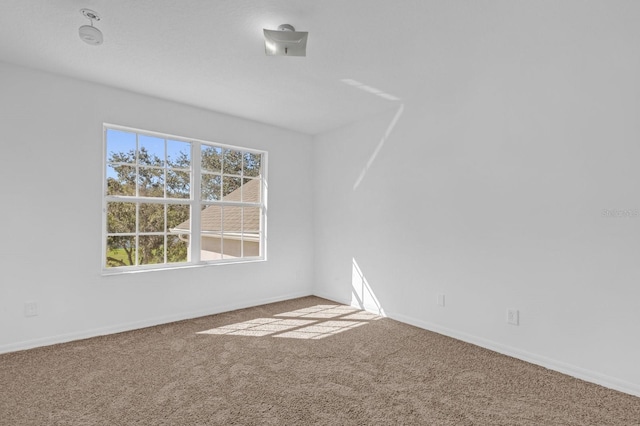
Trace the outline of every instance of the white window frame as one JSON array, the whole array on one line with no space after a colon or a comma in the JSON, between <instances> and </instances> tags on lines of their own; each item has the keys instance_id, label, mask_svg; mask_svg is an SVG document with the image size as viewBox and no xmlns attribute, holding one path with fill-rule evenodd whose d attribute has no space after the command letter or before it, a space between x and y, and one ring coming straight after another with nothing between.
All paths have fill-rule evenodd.
<instances>
[{"instance_id":1,"label":"white window frame","mask_svg":"<svg viewBox=\"0 0 640 426\"><path fill-rule=\"evenodd\" d=\"M103 123L103 158L102 183L103 187L102 206L102 254L101 267L102 275L115 275L127 273L197 267L217 265L267 261L267 173L268 155L267 151L163 133L108 123ZM178 204L190 206L190 222L191 226L190 237L196 234L197 238L189 238L190 250L190 258L186 262L107 267L107 237L112 234L107 233L107 206L109 202L124 202L137 203ZM107 169L108 165L107 138L108 129L127 132L136 134L136 142L140 135L148 136L162 139L189 143L191 148L190 191L189 198L146 197L140 196L107 195ZM260 207L259 242L259 256L228 258L212 260L201 260L201 213L204 205L209 206L213 205L235 207ZM259 176L261 188L259 202L227 201L222 199L215 201L201 199L201 184L202 180L201 159L201 149L203 145L261 155L261 167ZM224 244L224 229L221 229L221 244ZM138 238L140 232L137 225L134 237ZM224 180L224 174L221 170L220 178ZM245 179L242 173L239 178ZM166 230L161 234L168 234ZM140 166L136 161L136 167Z\"/></svg>"}]
</instances>

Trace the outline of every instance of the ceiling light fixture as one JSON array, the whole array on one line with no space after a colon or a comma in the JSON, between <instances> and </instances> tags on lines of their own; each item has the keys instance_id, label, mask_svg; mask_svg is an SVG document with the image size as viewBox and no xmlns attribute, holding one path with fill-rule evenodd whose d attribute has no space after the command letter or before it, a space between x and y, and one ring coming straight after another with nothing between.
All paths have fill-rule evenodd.
<instances>
[{"instance_id":1,"label":"ceiling light fixture","mask_svg":"<svg viewBox=\"0 0 640 426\"><path fill-rule=\"evenodd\" d=\"M269 56L306 56L306 48L308 36L308 32L297 32L293 26L288 24L281 24L277 30L273 30L263 29L265 40L265 53Z\"/></svg>"},{"instance_id":2,"label":"ceiling light fixture","mask_svg":"<svg viewBox=\"0 0 640 426\"><path fill-rule=\"evenodd\" d=\"M89 19L92 25L84 25L79 28L79 37L86 43L92 45L99 45L103 43L103 35L100 30L93 26L93 21L100 21L100 17L96 12L89 9L81 9L80 11L82 15Z\"/></svg>"}]
</instances>

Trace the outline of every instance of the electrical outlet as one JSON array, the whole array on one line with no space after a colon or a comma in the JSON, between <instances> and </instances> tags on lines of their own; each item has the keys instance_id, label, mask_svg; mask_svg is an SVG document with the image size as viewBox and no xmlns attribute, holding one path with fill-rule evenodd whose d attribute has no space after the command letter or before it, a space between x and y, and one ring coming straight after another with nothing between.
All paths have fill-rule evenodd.
<instances>
[{"instance_id":1,"label":"electrical outlet","mask_svg":"<svg viewBox=\"0 0 640 426\"><path fill-rule=\"evenodd\" d=\"M508 309L507 312L507 323L513 325L519 325L519 311L515 309Z\"/></svg>"},{"instance_id":2,"label":"electrical outlet","mask_svg":"<svg viewBox=\"0 0 640 426\"><path fill-rule=\"evenodd\" d=\"M38 307L36 302L32 301L29 301L24 303L24 315L27 317L37 316L38 314Z\"/></svg>"},{"instance_id":3,"label":"electrical outlet","mask_svg":"<svg viewBox=\"0 0 640 426\"><path fill-rule=\"evenodd\" d=\"M445 306L445 295L443 294L438 294L437 297L437 305L443 307Z\"/></svg>"}]
</instances>

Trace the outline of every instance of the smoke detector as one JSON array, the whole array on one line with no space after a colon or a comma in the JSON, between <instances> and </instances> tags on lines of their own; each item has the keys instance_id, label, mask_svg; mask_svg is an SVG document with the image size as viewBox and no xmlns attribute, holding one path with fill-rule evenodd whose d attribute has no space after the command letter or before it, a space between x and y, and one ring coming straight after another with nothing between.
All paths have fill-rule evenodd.
<instances>
[{"instance_id":1,"label":"smoke detector","mask_svg":"<svg viewBox=\"0 0 640 426\"><path fill-rule=\"evenodd\" d=\"M81 40L88 44L93 45L101 45L103 42L103 35L101 31L97 28L93 26L94 21L100 21L100 17L95 11L88 9L81 9L80 11L83 16L90 20L91 24L89 25L84 25L79 28L79 36Z\"/></svg>"}]
</instances>

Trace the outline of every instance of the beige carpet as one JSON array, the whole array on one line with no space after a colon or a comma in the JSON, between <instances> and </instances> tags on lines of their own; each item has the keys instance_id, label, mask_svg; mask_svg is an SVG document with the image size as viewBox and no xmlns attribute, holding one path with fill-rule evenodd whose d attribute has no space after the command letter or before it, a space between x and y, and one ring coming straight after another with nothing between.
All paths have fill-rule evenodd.
<instances>
[{"instance_id":1,"label":"beige carpet","mask_svg":"<svg viewBox=\"0 0 640 426\"><path fill-rule=\"evenodd\" d=\"M372 316L314 296L128 332L14 353L0 355L0 425L28 425L424 425L640 425L640 399L392 320Z\"/></svg>"}]
</instances>

